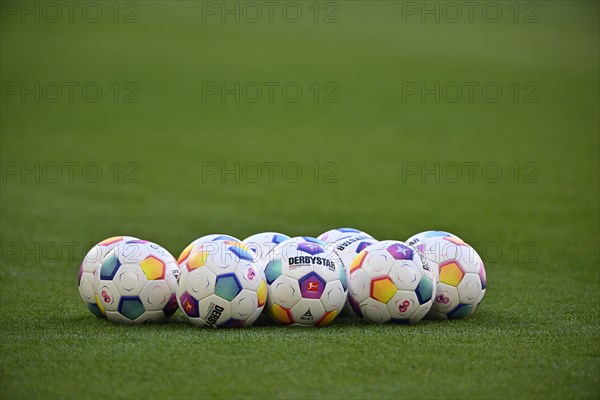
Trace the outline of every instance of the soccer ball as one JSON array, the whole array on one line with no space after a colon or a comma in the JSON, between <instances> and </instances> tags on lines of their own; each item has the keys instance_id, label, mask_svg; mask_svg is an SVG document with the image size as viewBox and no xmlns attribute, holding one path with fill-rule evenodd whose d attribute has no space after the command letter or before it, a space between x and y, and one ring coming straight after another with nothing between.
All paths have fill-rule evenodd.
<instances>
[{"instance_id":1,"label":"soccer ball","mask_svg":"<svg viewBox=\"0 0 600 400\"><path fill-rule=\"evenodd\" d=\"M178 284L177 299L181 309L193 325L220 328L240 328L250 326L260 315L266 302L267 294L267 287L262 270L258 264L255 253L239 241L226 240L215 242L207 242L197 245L191 254L180 264L181 274Z\"/></svg>"},{"instance_id":2,"label":"soccer ball","mask_svg":"<svg viewBox=\"0 0 600 400\"><path fill-rule=\"evenodd\" d=\"M136 240L137 238L126 236L116 236L104 240L98 243L93 247L89 251L84 258L80 266L78 276L78 285L80 296L89 310L96 316L100 318L106 317L101 311L96 302L94 291L94 275L104 256L119 243L130 240Z\"/></svg>"},{"instance_id":3,"label":"soccer ball","mask_svg":"<svg viewBox=\"0 0 600 400\"><path fill-rule=\"evenodd\" d=\"M457 235L444 231L429 230L431 231L426 231L418 233L412 236L406 240L406 243L413 246L432 238L443 237L453 237L459 239Z\"/></svg>"},{"instance_id":4,"label":"soccer ball","mask_svg":"<svg viewBox=\"0 0 600 400\"><path fill-rule=\"evenodd\" d=\"M205 243L225 241L241 242L242 241L232 236L227 235L223 234L210 234L201 237L195 240L186 247L180 254L177 261L180 264L186 260L192 252L196 250L199 246ZM217 244L211 247L216 251L218 248Z\"/></svg>"},{"instance_id":5,"label":"soccer ball","mask_svg":"<svg viewBox=\"0 0 600 400\"><path fill-rule=\"evenodd\" d=\"M433 273L421 254L415 249L406 243L388 240L375 243L359 253L350 266L350 287L349 294L351 305L357 314L372 322L413 323L419 321L425 316L432 306L436 288Z\"/></svg>"},{"instance_id":6,"label":"soccer ball","mask_svg":"<svg viewBox=\"0 0 600 400\"><path fill-rule=\"evenodd\" d=\"M317 239L327 243L335 243L341 239L345 238L359 234L369 236L367 237L373 238L369 234L353 228L336 228L338 229L333 229L325 232L319 235Z\"/></svg>"},{"instance_id":7,"label":"soccer ball","mask_svg":"<svg viewBox=\"0 0 600 400\"><path fill-rule=\"evenodd\" d=\"M378 242L369 235L359 233L340 240L333 244L334 250L341 260L348 280L349 282L349 276L350 266L355 257L363 250L372 244ZM343 313L347 315L356 316L348 300L347 300L343 310Z\"/></svg>"},{"instance_id":8,"label":"soccer ball","mask_svg":"<svg viewBox=\"0 0 600 400\"><path fill-rule=\"evenodd\" d=\"M436 278L437 292L433 305L427 317L439 319L457 319L464 318L474 313L484 297L486 289L486 274L483 262L477 252L470 246L457 237L451 236L444 237L434 237L418 244L417 249L425 256L432 268Z\"/></svg>"},{"instance_id":9,"label":"soccer ball","mask_svg":"<svg viewBox=\"0 0 600 400\"><path fill-rule=\"evenodd\" d=\"M274 320L284 325L309 326L328 326L341 311L345 303L347 295L347 279L342 262L332 248L313 238L297 237L281 243L273 250L271 259L266 266L265 271L268 287L267 309Z\"/></svg>"},{"instance_id":10,"label":"soccer ball","mask_svg":"<svg viewBox=\"0 0 600 400\"><path fill-rule=\"evenodd\" d=\"M143 240L130 240L120 242L104 256L94 276L94 289L96 302L100 310L110 321L129 324L163 322L174 314L177 309L177 302L175 297L177 276L179 272L179 267L171 254L159 245Z\"/></svg>"},{"instance_id":11,"label":"soccer ball","mask_svg":"<svg viewBox=\"0 0 600 400\"><path fill-rule=\"evenodd\" d=\"M254 251L259 259L263 271L268 262L269 254L275 247L278 244L290 238L289 236L280 233L272 232L266 232L253 235L243 240L244 244Z\"/></svg>"}]
</instances>

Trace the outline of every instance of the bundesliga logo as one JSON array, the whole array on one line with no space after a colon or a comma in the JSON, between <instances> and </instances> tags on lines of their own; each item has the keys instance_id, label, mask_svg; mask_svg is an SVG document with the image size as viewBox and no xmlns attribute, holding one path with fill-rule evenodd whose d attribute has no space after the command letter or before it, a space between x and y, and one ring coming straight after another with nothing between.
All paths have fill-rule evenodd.
<instances>
[{"instance_id":1,"label":"bundesliga logo","mask_svg":"<svg viewBox=\"0 0 600 400\"><path fill-rule=\"evenodd\" d=\"M319 287L318 282L307 282L307 291L319 292L318 291Z\"/></svg>"},{"instance_id":2,"label":"bundesliga logo","mask_svg":"<svg viewBox=\"0 0 600 400\"><path fill-rule=\"evenodd\" d=\"M184 303L183 302L183 307L188 311L190 311L193 307L193 306L190 301L189 299L186 299Z\"/></svg>"}]
</instances>

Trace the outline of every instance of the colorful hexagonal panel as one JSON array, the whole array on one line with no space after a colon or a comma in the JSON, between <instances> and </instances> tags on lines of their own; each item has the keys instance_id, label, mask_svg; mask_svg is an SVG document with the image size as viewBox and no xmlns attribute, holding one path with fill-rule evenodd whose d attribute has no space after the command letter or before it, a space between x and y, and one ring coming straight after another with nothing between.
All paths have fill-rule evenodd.
<instances>
[{"instance_id":1,"label":"colorful hexagonal panel","mask_svg":"<svg viewBox=\"0 0 600 400\"><path fill-rule=\"evenodd\" d=\"M114 277L121 264L115 252L111 251L104 259L101 264L100 271L100 276L102 280L112 280Z\"/></svg>"},{"instance_id":2,"label":"colorful hexagonal panel","mask_svg":"<svg viewBox=\"0 0 600 400\"><path fill-rule=\"evenodd\" d=\"M480 278L481 282L481 287L482 289L486 289L486 272L483 264L481 264L480 267L478 274Z\"/></svg>"},{"instance_id":3,"label":"colorful hexagonal panel","mask_svg":"<svg viewBox=\"0 0 600 400\"><path fill-rule=\"evenodd\" d=\"M239 283L235 274L225 274L217 277L215 288L215 294L224 299L228 301L232 301L237 295L241 290L241 286Z\"/></svg>"},{"instance_id":4,"label":"colorful hexagonal panel","mask_svg":"<svg viewBox=\"0 0 600 400\"><path fill-rule=\"evenodd\" d=\"M348 288L348 284L347 280L346 269L344 268L339 268L339 279L341 283L344 290L345 292Z\"/></svg>"},{"instance_id":5,"label":"colorful hexagonal panel","mask_svg":"<svg viewBox=\"0 0 600 400\"><path fill-rule=\"evenodd\" d=\"M362 317L362 312L360 308L360 304L353 298L354 297L348 296L348 301L353 311L360 317Z\"/></svg>"},{"instance_id":6,"label":"colorful hexagonal panel","mask_svg":"<svg viewBox=\"0 0 600 400\"><path fill-rule=\"evenodd\" d=\"M184 260L189 256L191 251L194 246L193 244L190 244L182 251L177 260L178 263L180 263Z\"/></svg>"},{"instance_id":7,"label":"colorful hexagonal panel","mask_svg":"<svg viewBox=\"0 0 600 400\"><path fill-rule=\"evenodd\" d=\"M285 325L290 324L293 322L293 318L292 318L290 310L280 306L276 304L273 304L270 311L271 316L278 322Z\"/></svg>"},{"instance_id":8,"label":"colorful hexagonal panel","mask_svg":"<svg viewBox=\"0 0 600 400\"><path fill-rule=\"evenodd\" d=\"M144 307L141 301L138 297L122 297L119 302L118 311L119 309L120 314L133 321L142 315L145 311Z\"/></svg>"},{"instance_id":9,"label":"colorful hexagonal panel","mask_svg":"<svg viewBox=\"0 0 600 400\"><path fill-rule=\"evenodd\" d=\"M426 238L437 237L450 237L454 235L444 231L428 231L424 233L424 235Z\"/></svg>"},{"instance_id":10,"label":"colorful hexagonal panel","mask_svg":"<svg viewBox=\"0 0 600 400\"><path fill-rule=\"evenodd\" d=\"M162 279L165 274L165 265L163 261L154 256L149 256L140 263L140 266L145 275L148 280L153 280Z\"/></svg>"},{"instance_id":11,"label":"colorful hexagonal panel","mask_svg":"<svg viewBox=\"0 0 600 400\"><path fill-rule=\"evenodd\" d=\"M278 244L288 239L289 237L279 234L273 235L272 242Z\"/></svg>"},{"instance_id":12,"label":"colorful hexagonal panel","mask_svg":"<svg viewBox=\"0 0 600 400\"><path fill-rule=\"evenodd\" d=\"M431 300L433 292L433 283L430 279L426 277L422 277L415 291L420 304L423 304Z\"/></svg>"},{"instance_id":13,"label":"colorful hexagonal panel","mask_svg":"<svg viewBox=\"0 0 600 400\"><path fill-rule=\"evenodd\" d=\"M448 261L448 262L440 264L439 269L439 278L440 282L456 287L459 285L464 275L464 272L456 261Z\"/></svg>"},{"instance_id":14,"label":"colorful hexagonal panel","mask_svg":"<svg viewBox=\"0 0 600 400\"><path fill-rule=\"evenodd\" d=\"M459 304L451 311L447 314L449 319L459 319L464 318L470 315L472 311L473 307L473 305L467 304Z\"/></svg>"},{"instance_id":15,"label":"colorful hexagonal panel","mask_svg":"<svg viewBox=\"0 0 600 400\"><path fill-rule=\"evenodd\" d=\"M254 258L253 253L251 249L245 245L239 242L237 242L227 241L227 243L232 245L228 249L235 254L238 258L249 261L254 261Z\"/></svg>"},{"instance_id":16,"label":"colorful hexagonal panel","mask_svg":"<svg viewBox=\"0 0 600 400\"><path fill-rule=\"evenodd\" d=\"M97 304L94 304L88 303L87 306L90 311L96 316L100 318L104 318L104 314L100 308L101 307Z\"/></svg>"},{"instance_id":17,"label":"colorful hexagonal panel","mask_svg":"<svg viewBox=\"0 0 600 400\"><path fill-rule=\"evenodd\" d=\"M178 307L177 299L175 293L172 293L170 297L169 301L163 309L164 315L168 318L172 316L176 311Z\"/></svg>"},{"instance_id":18,"label":"colorful hexagonal panel","mask_svg":"<svg viewBox=\"0 0 600 400\"><path fill-rule=\"evenodd\" d=\"M122 240L124 238L121 236L116 236L118 237L114 237L108 238L97 244L100 246L108 246L118 242Z\"/></svg>"},{"instance_id":19,"label":"colorful hexagonal panel","mask_svg":"<svg viewBox=\"0 0 600 400\"><path fill-rule=\"evenodd\" d=\"M208 252L204 251L197 251L189 258L186 264L187 270L190 272L195 269L196 269L205 265L208 256Z\"/></svg>"},{"instance_id":20,"label":"colorful hexagonal panel","mask_svg":"<svg viewBox=\"0 0 600 400\"><path fill-rule=\"evenodd\" d=\"M125 243L127 244L143 244L150 243L146 240L138 239L133 239L135 240L130 240Z\"/></svg>"},{"instance_id":21,"label":"colorful hexagonal panel","mask_svg":"<svg viewBox=\"0 0 600 400\"><path fill-rule=\"evenodd\" d=\"M301 237L307 242L316 243L322 246L326 244L325 242L316 238L310 237Z\"/></svg>"},{"instance_id":22,"label":"colorful hexagonal panel","mask_svg":"<svg viewBox=\"0 0 600 400\"><path fill-rule=\"evenodd\" d=\"M364 242L360 242L356 249L356 253L360 253L362 251L367 247L376 242L372 241L362 241Z\"/></svg>"},{"instance_id":23,"label":"colorful hexagonal panel","mask_svg":"<svg viewBox=\"0 0 600 400\"><path fill-rule=\"evenodd\" d=\"M182 310L190 317L199 317L199 312L198 301L186 291L181 295L180 299Z\"/></svg>"},{"instance_id":24,"label":"colorful hexagonal panel","mask_svg":"<svg viewBox=\"0 0 600 400\"><path fill-rule=\"evenodd\" d=\"M447 236L442 239L450 242L458 246L463 246L467 244L464 241L457 237L453 236Z\"/></svg>"},{"instance_id":25,"label":"colorful hexagonal panel","mask_svg":"<svg viewBox=\"0 0 600 400\"><path fill-rule=\"evenodd\" d=\"M413 259L413 249L407 246L400 243L396 243L391 245L386 249L395 259L402 260L408 260Z\"/></svg>"},{"instance_id":26,"label":"colorful hexagonal panel","mask_svg":"<svg viewBox=\"0 0 600 400\"><path fill-rule=\"evenodd\" d=\"M225 235L221 235L212 239L212 241L218 241L222 240L234 242L238 242L238 239L235 238L231 236Z\"/></svg>"},{"instance_id":27,"label":"colorful hexagonal panel","mask_svg":"<svg viewBox=\"0 0 600 400\"><path fill-rule=\"evenodd\" d=\"M362 267L363 262L368 253L367 251L363 251L357 255L353 260L350 266L350 272L351 274L356 270Z\"/></svg>"},{"instance_id":28,"label":"colorful hexagonal panel","mask_svg":"<svg viewBox=\"0 0 600 400\"><path fill-rule=\"evenodd\" d=\"M337 230L341 232L348 233L361 233L361 231L357 229L351 228L338 228Z\"/></svg>"},{"instance_id":29,"label":"colorful hexagonal panel","mask_svg":"<svg viewBox=\"0 0 600 400\"><path fill-rule=\"evenodd\" d=\"M301 294L303 298L318 299L320 298L325 288L326 283L316 272L311 272L300 279L299 282Z\"/></svg>"},{"instance_id":30,"label":"colorful hexagonal panel","mask_svg":"<svg viewBox=\"0 0 600 400\"><path fill-rule=\"evenodd\" d=\"M81 284L81 280L83 273L83 264L84 263L80 264L80 267L78 273L78 286L82 285Z\"/></svg>"},{"instance_id":31,"label":"colorful hexagonal panel","mask_svg":"<svg viewBox=\"0 0 600 400\"><path fill-rule=\"evenodd\" d=\"M264 280L262 280L260 285L257 291L258 305L258 307L263 307L265 303L267 298L267 294L268 290L267 291L267 286Z\"/></svg>"},{"instance_id":32,"label":"colorful hexagonal panel","mask_svg":"<svg viewBox=\"0 0 600 400\"><path fill-rule=\"evenodd\" d=\"M371 288L370 297L383 303L388 303L397 291L397 287L390 278L386 276L374 279L371 282Z\"/></svg>"},{"instance_id":33,"label":"colorful hexagonal panel","mask_svg":"<svg viewBox=\"0 0 600 400\"><path fill-rule=\"evenodd\" d=\"M324 251L322 247L319 244L311 242L304 242L298 244L297 249L300 251L313 255L321 253L325 252Z\"/></svg>"},{"instance_id":34,"label":"colorful hexagonal panel","mask_svg":"<svg viewBox=\"0 0 600 400\"><path fill-rule=\"evenodd\" d=\"M96 294L95 297L96 304L98 308L103 316L106 316L106 312L104 307L101 302L98 296Z\"/></svg>"},{"instance_id":35,"label":"colorful hexagonal panel","mask_svg":"<svg viewBox=\"0 0 600 400\"><path fill-rule=\"evenodd\" d=\"M219 326L221 328L244 328L245 324L245 322L244 321L231 318Z\"/></svg>"},{"instance_id":36,"label":"colorful hexagonal panel","mask_svg":"<svg viewBox=\"0 0 600 400\"><path fill-rule=\"evenodd\" d=\"M337 310L333 310L329 312L326 312L322 318L317 322L315 324L316 326L323 327L328 325L336 318L337 314Z\"/></svg>"},{"instance_id":37,"label":"colorful hexagonal panel","mask_svg":"<svg viewBox=\"0 0 600 400\"><path fill-rule=\"evenodd\" d=\"M267 265L265 269L265 273L267 281L267 282L270 286L282 273L282 263L281 259L275 259L270 261Z\"/></svg>"}]
</instances>

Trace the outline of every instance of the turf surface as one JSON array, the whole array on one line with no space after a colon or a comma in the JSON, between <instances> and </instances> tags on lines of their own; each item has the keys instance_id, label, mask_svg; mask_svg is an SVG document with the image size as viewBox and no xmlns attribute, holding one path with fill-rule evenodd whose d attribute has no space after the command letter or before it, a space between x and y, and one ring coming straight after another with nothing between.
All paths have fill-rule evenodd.
<instances>
[{"instance_id":1,"label":"turf surface","mask_svg":"<svg viewBox=\"0 0 600 400\"><path fill-rule=\"evenodd\" d=\"M322 2L317 24L309 2L299 2L304 17L296 24L279 17L254 23L225 21L202 13L202 2L138 1L118 4L117 24L112 3L101 3L104 18L92 24L75 12L73 22L26 19L4 7L0 34L2 95L0 119L1 195L0 341L1 345L0 397L7 398L592 398L600 397L599 242L599 11L597 2L540 1L520 4L516 24L510 2L497 2L504 16L495 24L476 13L474 21L438 22L408 13L407 2L341 1L328 8ZM343 317L326 329L285 329L264 319L246 331L211 331L190 327L179 312L166 326L121 327L94 318L84 307L77 293L76 276L81 256L96 241L121 233L157 241L175 254L196 237L217 231L243 238L258 231L277 230L292 235L316 235L338 225L361 228L377 238L403 239L418 231L433 228L450 230L477 247L486 262L489 292L473 318L449 323L426 321L414 326L378 326ZM233 84L298 83L304 92L296 103L280 94L250 103L252 84L236 103L234 95L207 95L211 82ZM278 161L271 183L266 167L257 183L250 166L240 175L206 175L212 166L234 168ZM503 95L496 103L477 89L471 102L465 93L454 103L453 84L501 87ZM446 88L446 93L408 95L421 82ZM79 90L92 81L102 88L102 97L94 103ZM293 169L282 175L283 164L295 161L303 172L296 183ZM72 103L68 98L64 82L77 82ZM57 82L65 91L55 103L52 83ZM19 85L34 89L39 81L40 102ZM472 180L464 163L477 163ZM138 23L121 23L132 11ZM332 11L338 23L321 23ZM64 163L76 163L72 180ZM434 168L437 161L440 177L422 171ZM61 166L61 175L56 178L55 162ZM94 183L95 167L103 174ZM538 22L522 23L528 15ZM456 163L463 174L456 179Z\"/></svg>"}]
</instances>

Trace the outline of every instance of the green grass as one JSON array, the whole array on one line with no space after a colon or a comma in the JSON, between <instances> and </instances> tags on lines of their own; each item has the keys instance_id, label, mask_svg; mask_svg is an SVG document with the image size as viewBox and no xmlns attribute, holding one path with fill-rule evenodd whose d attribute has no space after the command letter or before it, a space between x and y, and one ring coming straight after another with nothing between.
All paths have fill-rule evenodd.
<instances>
[{"instance_id":1,"label":"green grass","mask_svg":"<svg viewBox=\"0 0 600 400\"><path fill-rule=\"evenodd\" d=\"M494 24L477 19L474 23L402 23L401 2L339 1L338 24L314 24L309 17L298 23L202 23L200 2L140 1L137 24L114 24L109 18L98 23L22 23L10 16L0 27L1 82L98 82L105 92L100 102L21 102L14 96L0 103L0 156L5 173L9 163L99 163L104 174L98 183L88 183L78 174L71 184L65 176L55 183L9 176L1 182L0 332L1 348L0 397L7 398L594 398L600 397L599 113L599 10L597 2L541 1L536 24L514 24L509 16ZM180 313L167 325L126 327L95 319L84 307L78 295L76 279L80 258L92 243L112 235L127 234L158 242L175 254L196 237L217 231L243 238L259 231L276 230L291 235L316 235L338 225L361 228L379 239L404 239L418 231L435 228L451 230L483 251L489 290L475 317L447 323L427 321L414 326L379 326L344 317L325 329L288 329L264 319L245 331L215 331L192 328ZM202 82L299 82L305 91L301 102L202 102ZM402 82L498 82L505 91L500 102L402 101ZM277 175L272 183L265 177L257 183L202 177L202 164L207 163L298 162L304 176L294 184ZM498 163L504 175L495 183L477 173L472 183L465 176L457 183L402 176L403 163ZM313 103L308 87L314 82L334 82L339 86L338 104ZM113 103L110 84L133 81L139 85L138 104ZM513 102L510 84L532 82L538 86L537 103ZM111 164L136 163L138 183L113 182ZM337 164L337 183L314 182L311 165ZM537 166L536 183L524 182L527 162ZM75 242L76 255L68 255L66 242ZM62 250L58 257L47 253L55 243ZM519 162L520 173L515 184L512 166ZM509 3L501 2L508 16Z\"/></svg>"}]
</instances>

